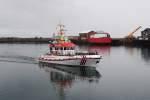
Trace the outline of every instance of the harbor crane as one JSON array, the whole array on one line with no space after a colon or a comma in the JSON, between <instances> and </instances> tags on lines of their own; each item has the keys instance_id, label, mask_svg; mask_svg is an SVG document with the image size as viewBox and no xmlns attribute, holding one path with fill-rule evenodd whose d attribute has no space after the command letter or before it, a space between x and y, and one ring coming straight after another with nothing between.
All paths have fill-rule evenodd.
<instances>
[{"instance_id":1,"label":"harbor crane","mask_svg":"<svg viewBox=\"0 0 150 100\"><path fill-rule=\"evenodd\" d=\"M133 34L138 31L141 27L142 26L139 26L131 32L126 36L125 35L124 42L132 42L133 40L134 38L135 40L135 36Z\"/></svg>"},{"instance_id":2,"label":"harbor crane","mask_svg":"<svg viewBox=\"0 0 150 100\"><path fill-rule=\"evenodd\" d=\"M134 38L133 34L138 31L141 27L140 25L139 27L138 27L127 35L125 38L133 39Z\"/></svg>"}]
</instances>

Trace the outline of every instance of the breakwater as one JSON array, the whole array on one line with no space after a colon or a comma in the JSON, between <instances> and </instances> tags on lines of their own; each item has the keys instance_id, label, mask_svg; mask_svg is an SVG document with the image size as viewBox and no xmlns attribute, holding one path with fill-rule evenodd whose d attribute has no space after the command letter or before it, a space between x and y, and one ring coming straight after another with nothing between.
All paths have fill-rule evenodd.
<instances>
[{"instance_id":1,"label":"breakwater","mask_svg":"<svg viewBox=\"0 0 150 100\"><path fill-rule=\"evenodd\" d=\"M0 43L49 43L49 41L53 40L50 38L43 38L39 37L38 39L38 37L30 38L25 38L11 37L2 37L4 38L0 38Z\"/></svg>"}]
</instances>

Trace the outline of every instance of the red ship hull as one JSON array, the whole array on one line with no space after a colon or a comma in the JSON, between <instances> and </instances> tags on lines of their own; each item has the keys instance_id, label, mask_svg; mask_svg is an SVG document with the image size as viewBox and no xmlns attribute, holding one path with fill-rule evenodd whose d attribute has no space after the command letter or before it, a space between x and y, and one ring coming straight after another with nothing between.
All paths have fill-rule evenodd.
<instances>
[{"instance_id":1,"label":"red ship hull","mask_svg":"<svg viewBox=\"0 0 150 100\"><path fill-rule=\"evenodd\" d=\"M96 43L101 44L110 44L112 41L112 39L108 37L102 37L98 38L90 38L85 41L89 43L93 43L98 44Z\"/></svg>"}]
</instances>

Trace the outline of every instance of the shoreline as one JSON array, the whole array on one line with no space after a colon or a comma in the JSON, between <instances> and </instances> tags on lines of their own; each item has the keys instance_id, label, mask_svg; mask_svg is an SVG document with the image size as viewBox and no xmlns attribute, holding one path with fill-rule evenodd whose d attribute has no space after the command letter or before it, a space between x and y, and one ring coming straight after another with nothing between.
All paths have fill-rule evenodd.
<instances>
[{"instance_id":1,"label":"shoreline","mask_svg":"<svg viewBox=\"0 0 150 100\"><path fill-rule=\"evenodd\" d=\"M38 44L43 43L49 43L49 41L53 40L50 38L34 37L35 38L26 38L12 37L1 37L0 39L0 43L30 43L28 44L33 43L40 43Z\"/></svg>"},{"instance_id":2,"label":"shoreline","mask_svg":"<svg viewBox=\"0 0 150 100\"><path fill-rule=\"evenodd\" d=\"M27 38L13 37L1 37L0 40L0 44L4 43L15 44L48 44L50 40L51 41L54 39L50 38L36 37ZM83 42L78 40L74 40L70 39L72 42L78 45L97 45L101 46L99 45L103 45L106 46L104 45L117 46L150 46L150 40L138 40L136 39L129 43L124 43L126 42L120 41L124 38L112 38L112 43L108 44L93 44L83 43Z\"/></svg>"}]
</instances>

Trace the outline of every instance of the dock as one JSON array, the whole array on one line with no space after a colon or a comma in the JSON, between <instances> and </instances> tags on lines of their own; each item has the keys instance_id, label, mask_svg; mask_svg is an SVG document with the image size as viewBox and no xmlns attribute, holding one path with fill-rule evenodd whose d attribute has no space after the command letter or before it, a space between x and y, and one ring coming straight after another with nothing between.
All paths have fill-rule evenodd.
<instances>
[{"instance_id":1,"label":"dock","mask_svg":"<svg viewBox=\"0 0 150 100\"><path fill-rule=\"evenodd\" d=\"M90 44L84 41L80 40L70 40L73 42L78 45L104 45L117 46L124 46L122 45L127 46L150 46L150 40L144 40L134 39L131 41L129 42L125 41L124 42L125 38L112 38L112 42L109 44L104 44L106 43L100 44Z\"/></svg>"},{"instance_id":2,"label":"dock","mask_svg":"<svg viewBox=\"0 0 150 100\"><path fill-rule=\"evenodd\" d=\"M103 45L118 46L126 45L131 46L150 46L150 40L143 40L135 39L130 42L125 42L124 40L123 42L124 38L112 38L112 42L109 44L88 44L87 42L79 40L75 40L71 39L71 41L77 45ZM41 44L45 43L43 44L48 44L50 40L51 41L54 39L50 38L35 37L33 38L26 38L10 37L4 37L6 38L2 37L4 38L0 38L0 43L22 43L37 44Z\"/></svg>"}]
</instances>

